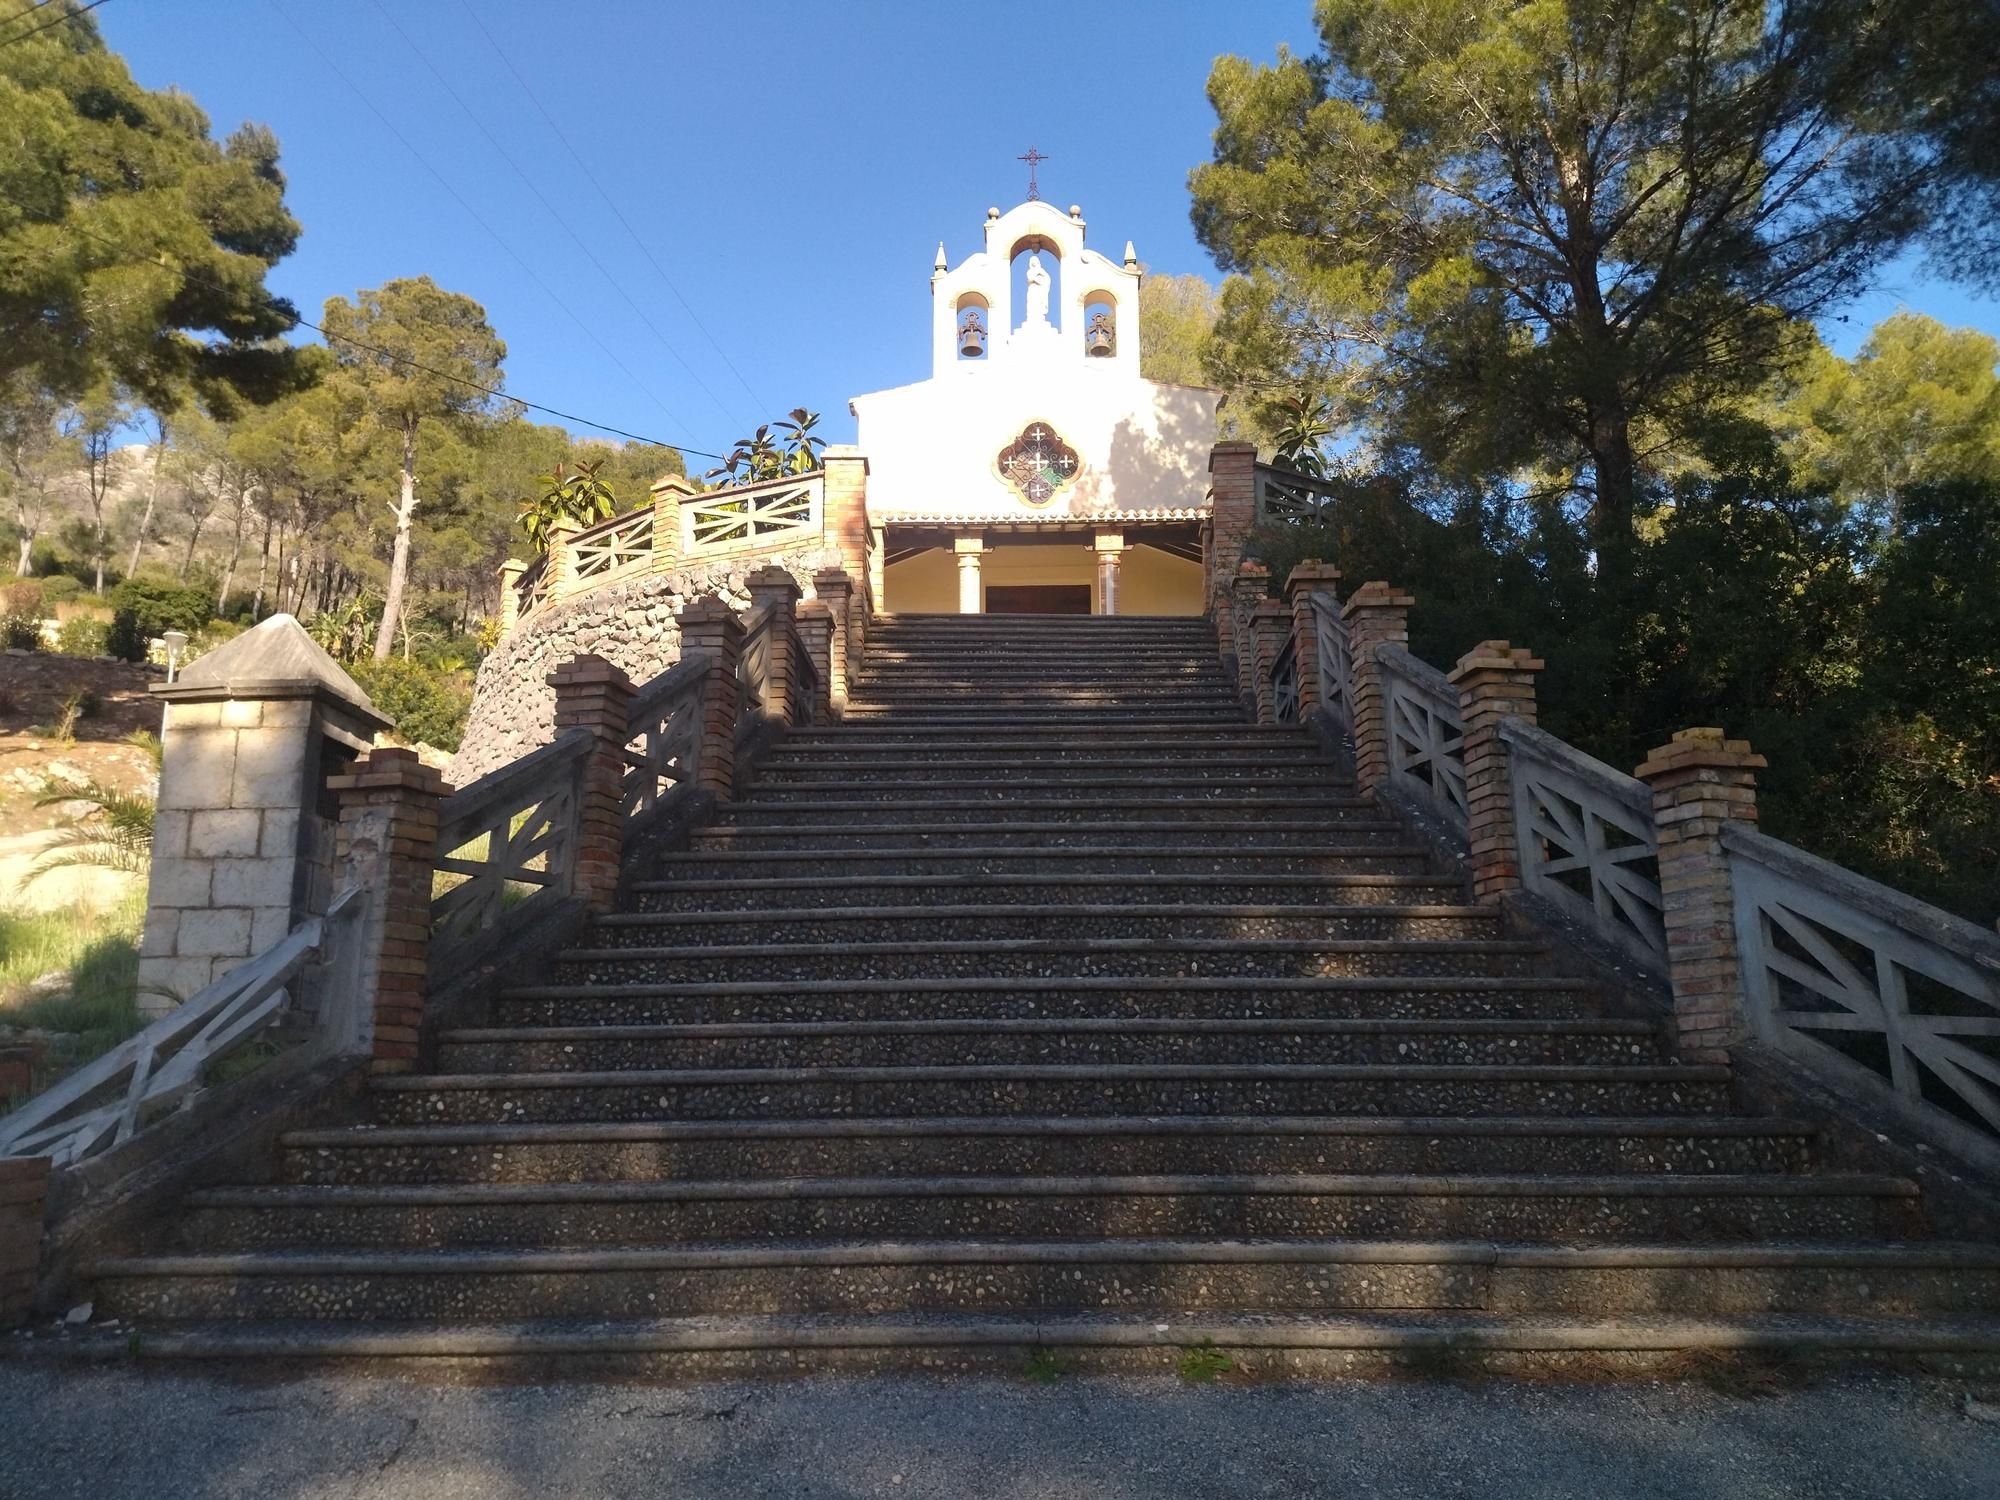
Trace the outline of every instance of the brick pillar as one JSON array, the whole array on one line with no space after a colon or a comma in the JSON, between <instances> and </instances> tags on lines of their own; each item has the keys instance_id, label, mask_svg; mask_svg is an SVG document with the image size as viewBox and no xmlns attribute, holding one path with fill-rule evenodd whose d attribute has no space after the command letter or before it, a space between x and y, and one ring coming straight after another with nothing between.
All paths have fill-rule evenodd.
<instances>
[{"instance_id":1,"label":"brick pillar","mask_svg":"<svg viewBox=\"0 0 2000 1500\"><path fill-rule=\"evenodd\" d=\"M1535 676L1546 663L1500 639L1481 643L1461 658L1449 677L1457 689L1463 726L1471 872L1475 897L1482 904L1496 904L1507 894L1521 889L1518 834L1516 830L1508 749L1500 737L1501 724L1510 719L1532 725L1536 720Z\"/></svg>"},{"instance_id":2,"label":"brick pillar","mask_svg":"<svg viewBox=\"0 0 2000 1500\"><path fill-rule=\"evenodd\" d=\"M1349 632L1354 713L1353 735L1358 788L1367 795L1387 781L1389 764L1386 696L1375 658L1376 649L1383 644L1407 645L1407 611L1415 600L1381 581L1368 581L1354 591L1341 612Z\"/></svg>"},{"instance_id":3,"label":"brick pillar","mask_svg":"<svg viewBox=\"0 0 2000 1500\"><path fill-rule=\"evenodd\" d=\"M1241 560L1231 581L1229 602L1231 648L1236 662L1238 695L1245 706L1254 709L1256 702L1256 646L1252 621L1256 608L1268 597L1268 571L1261 563Z\"/></svg>"},{"instance_id":4,"label":"brick pillar","mask_svg":"<svg viewBox=\"0 0 2000 1500\"><path fill-rule=\"evenodd\" d=\"M1255 444L1246 442L1224 442L1212 446L1209 463L1212 502L1209 538L1205 559L1205 582L1208 595L1231 586L1247 538L1255 522Z\"/></svg>"},{"instance_id":5,"label":"brick pillar","mask_svg":"<svg viewBox=\"0 0 2000 1500\"><path fill-rule=\"evenodd\" d=\"M1720 728L1693 728L1676 733L1669 744L1655 749L1634 773L1650 788L1659 845L1659 865L1678 1054L1687 1062L1725 1062L1730 1047L1747 1036L1745 1004L1734 920L1734 901L1721 831L1731 820L1756 821L1755 770L1768 764L1743 741L1726 739Z\"/></svg>"},{"instance_id":6,"label":"brick pillar","mask_svg":"<svg viewBox=\"0 0 2000 1500\"><path fill-rule=\"evenodd\" d=\"M815 595L828 606L831 633L827 692L830 711L836 718L844 715L850 676L858 673L859 663L855 632L851 629L850 612L855 603L853 581L844 569L822 569L814 574Z\"/></svg>"},{"instance_id":7,"label":"brick pillar","mask_svg":"<svg viewBox=\"0 0 2000 1500\"><path fill-rule=\"evenodd\" d=\"M679 507L684 498L702 492L694 481L682 475L667 475L656 481L650 489L654 510L654 527L650 571L656 574L671 573L677 568L681 547L682 526Z\"/></svg>"},{"instance_id":8,"label":"brick pillar","mask_svg":"<svg viewBox=\"0 0 2000 1500\"><path fill-rule=\"evenodd\" d=\"M580 654L546 677L555 694L555 734L579 727L589 730L598 743L583 771L581 800L577 812L577 846L572 890L595 912L608 912L612 907L619 881L624 827L623 784L626 766L621 751L630 738L630 704L635 688L626 673L600 656Z\"/></svg>"},{"instance_id":9,"label":"brick pillar","mask_svg":"<svg viewBox=\"0 0 2000 1500\"><path fill-rule=\"evenodd\" d=\"M518 623L519 607L518 581L527 566L521 560L509 558L498 568L499 594L498 635L503 638L511 634Z\"/></svg>"},{"instance_id":10,"label":"brick pillar","mask_svg":"<svg viewBox=\"0 0 2000 1500\"><path fill-rule=\"evenodd\" d=\"M799 637L815 669L816 687L810 707L810 718L815 724L830 720L830 691L833 649L833 616L825 600L815 599L798 604L795 615Z\"/></svg>"},{"instance_id":11,"label":"brick pillar","mask_svg":"<svg viewBox=\"0 0 2000 1500\"><path fill-rule=\"evenodd\" d=\"M31 1310L38 1275L52 1158L44 1156L0 1158L0 1329L16 1327L25 1322Z\"/></svg>"},{"instance_id":12,"label":"brick pillar","mask_svg":"<svg viewBox=\"0 0 2000 1500\"><path fill-rule=\"evenodd\" d=\"M1257 722L1261 725L1275 724L1275 693L1272 673L1284 638L1291 628L1291 611L1278 600L1266 598L1257 603L1252 613L1252 633L1255 662L1253 680Z\"/></svg>"},{"instance_id":13,"label":"brick pillar","mask_svg":"<svg viewBox=\"0 0 2000 1500\"><path fill-rule=\"evenodd\" d=\"M360 966L365 992L372 996L372 1072L412 1072L417 1065L426 991L439 805L450 792L438 772L422 765L413 750L378 746L348 774L329 778L327 785L340 795L339 861L369 895L370 905L362 916L363 949Z\"/></svg>"},{"instance_id":14,"label":"brick pillar","mask_svg":"<svg viewBox=\"0 0 2000 1500\"><path fill-rule=\"evenodd\" d=\"M1307 559L1294 567L1285 580L1284 589L1291 606L1293 632L1296 640L1299 716L1302 721L1321 706L1319 644L1317 626L1311 602L1312 594L1323 593L1330 599L1336 598L1340 571L1315 559Z\"/></svg>"},{"instance_id":15,"label":"brick pillar","mask_svg":"<svg viewBox=\"0 0 2000 1500\"><path fill-rule=\"evenodd\" d=\"M825 544L838 550L843 568L851 579L861 580L867 577L868 547L867 481L869 470L868 460L856 446L832 444L821 454L824 473L823 534ZM873 607L880 608L880 599L874 599Z\"/></svg>"},{"instance_id":16,"label":"brick pillar","mask_svg":"<svg viewBox=\"0 0 2000 1500\"><path fill-rule=\"evenodd\" d=\"M791 658L797 604L803 589L785 568L772 564L753 570L745 580L754 611L768 611L769 626L768 679L763 705L764 717L778 723L788 723L794 709Z\"/></svg>"},{"instance_id":17,"label":"brick pillar","mask_svg":"<svg viewBox=\"0 0 2000 1500\"><path fill-rule=\"evenodd\" d=\"M739 697L738 671L743 639L742 621L729 607L713 594L695 598L678 616L682 653L707 652L711 663L701 691L703 697L701 743L696 784L725 801L732 795L734 755Z\"/></svg>"}]
</instances>

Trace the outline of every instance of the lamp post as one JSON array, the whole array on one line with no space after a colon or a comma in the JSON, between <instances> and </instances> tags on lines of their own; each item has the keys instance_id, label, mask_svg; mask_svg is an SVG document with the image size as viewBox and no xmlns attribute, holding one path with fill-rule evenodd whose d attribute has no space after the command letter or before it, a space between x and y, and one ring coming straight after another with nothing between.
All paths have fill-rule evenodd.
<instances>
[{"instance_id":1,"label":"lamp post","mask_svg":"<svg viewBox=\"0 0 2000 1500\"><path fill-rule=\"evenodd\" d=\"M178 630L167 630L162 637L166 653L167 679L170 684L175 680L178 664L189 638L185 632Z\"/></svg>"}]
</instances>

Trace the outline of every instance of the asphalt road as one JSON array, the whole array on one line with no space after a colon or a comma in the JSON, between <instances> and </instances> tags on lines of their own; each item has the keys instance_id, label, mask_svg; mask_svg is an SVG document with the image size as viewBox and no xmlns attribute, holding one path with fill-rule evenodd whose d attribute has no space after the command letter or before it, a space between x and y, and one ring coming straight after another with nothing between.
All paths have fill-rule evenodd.
<instances>
[{"instance_id":1,"label":"asphalt road","mask_svg":"<svg viewBox=\"0 0 2000 1500\"><path fill-rule=\"evenodd\" d=\"M254 1497L258 1500L554 1500L670 1496L677 1500L852 1500L866 1496L979 1500L1239 1500L1249 1497L1408 1497L1425 1500L1573 1497L1583 1500L1810 1497L1814 1500L1993 1500L2000 1495L2000 1406L1967 1405L1962 1386L1851 1378L1756 1396L1694 1385L1384 1384L1186 1387L1170 1379L1063 1379L1049 1385L974 1379L827 1379L796 1383L627 1386L457 1387L333 1375L251 1384L174 1374L0 1366L0 1495L7 1500L178 1500L182 1497Z\"/></svg>"}]
</instances>

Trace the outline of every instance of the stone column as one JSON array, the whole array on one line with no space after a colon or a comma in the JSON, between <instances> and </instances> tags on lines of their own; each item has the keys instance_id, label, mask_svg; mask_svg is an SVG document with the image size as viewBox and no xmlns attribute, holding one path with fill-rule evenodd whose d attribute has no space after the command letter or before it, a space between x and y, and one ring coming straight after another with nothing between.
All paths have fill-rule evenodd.
<instances>
[{"instance_id":1,"label":"stone column","mask_svg":"<svg viewBox=\"0 0 2000 1500\"><path fill-rule=\"evenodd\" d=\"M1358 787L1364 795L1374 792L1387 781L1389 764L1386 696L1375 654L1378 647L1387 644L1408 646L1407 612L1414 598L1398 592L1384 581L1367 581L1354 591L1341 612L1349 632L1354 713L1353 735Z\"/></svg>"},{"instance_id":2,"label":"stone column","mask_svg":"<svg viewBox=\"0 0 2000 1500\"><path fill-rule=\"evenodd\" d=\"M1122 533L1100 532L1095 535L1094 542L1097 570L1097 612L1101 615L1115 615L1119 613L1118 587L1121 558L1125 543Z\"/></svg>"},{"instance_id":3,"label":"stone column","mask_svg":"<svg viewBox=\"0 0 2000 1500\"><path fill-rule=\"evenodd\" d=\"M1468 842L1475 900L1490 905L1520 889L1519 832L1516 827L1508 748L1499 734L1507 719L1532 725L1536 722L1536 675L1546 663L1502 640L1483 642L1460 659L1449 677L1457 689L1464 731L1463 746L1468 811Z\"/></svg>"},{"instance_id":4,"label":"stone column","mask_svg":"<svg viewBox=\"0 0 2000 1500\"><path fill-rule=\"evenodd\" d=\"M954 538L953 547L957 562L959 585L959 614L983 614L983 594L981 582L981 565L983 549L983 537L962 535Z\"/></svg>"},{"instance_id":5,"label":"stone column","mask_svg":"<svg viewBox=\"0 0 2000 1500\"><path fill-rule=\"evenodd\" d=\"M1727 740L1720 728L1693 728L1676 733L1669 744L1655 749L1635 772L1652 793L1678 1054L1687 1062L1726 1062L1731 1047L1747 1035L1747 1020L1728 860L1722 844L1722 830L1731 820L1756 821L1755 771L1768 763L1742 740Z\"/></svg>"},{"instance_id":6,"label":"stone column","mask_svg":"<svg viewBox=\"0 0 2000 1500\"><path fill-rule=\"evenodd\" d=\"M859 448L851 445L831 445L822 454L824 477L823 537L826 545L836 549L850 578L860 581L868 576L868 537L869 523L866 494L869 463ZM871 602L879 608L879 595Z\"/></svg>"},{"instance_id":7,"label":"stone column","mask_svg":"<svg viewBox=\"0 0 2000 1500\"><path fill-rule=\"evenodd\" d=\"M831 679L833 668L833 620L830 608L825 601L817 598L798 604L795 615L799 638L814 667L817 681L810 708L810 718L813 723L824 723L831 717Z\"/></svg>"},{"instance_id":8,"label":"stone column","mask_svg":"<svg viewBox=\"0 0 2000 1500\"><path fill-rule=\"evenodd\" d=\"M1291 627L1291 611L1282 602L1267 598L1258 602L1252 612L1251 626L1255 661L1253 684L1257 723L1267 725L1276 723L1273 672L1283 639Z\"/></svg>"},{"instance_id":9,"label":"stone column","mask_svg":"<svg viewBox=\"0 0 2000 1500\"><path fill-rule=\"evenodd\" d=\"M1252 622L1256 608L1268 597L1268 570L1260 563L1245 560L1238 563L1230 590L1230 632L1237 673L1237 687L1240 700L1253 710L1256 703L1256 644Z\"/></svg>"},{"instance_id":10,"label":"stone column","mask_svg":"<svg viewBox=\"0 0 2000 1500\"><path fill-rule=\"evenodd\" d=\"M327 786L339 796L340 859L350 880L368 894L359 928L362 938L359 972L364 994L372 998L372 1072L385 1073L414 1072L418 1061L427 985L439 805L450 792L438 772L422 765L413 750L381 747L356 764L350 774L329 778Z\"/></svg>"},{"instance_id":11,"label":"stone column","mask_svg":"<svg viewBox=\"0 0 2000 1500\"><path fill-rule=\"evenodd\" d=\"M38 1277L47 1196L51 1172L51 1157L0 1157L0 1329L15 1327L28 1320Z\"/></svg>"},{"instance_id":12,"label":"stone column","mask_svg":"<svg viewBox=\"0 0 2000 1500\"><path fill-rule=\"evenodd\" d=\"M850 676L858 674L860 662L856 646L857 632L851 628L850 613L856 602L853 581L844 569L822 569L814 574L816 596L827 604L832 634L829 651L828 702L831 713L837 718L844 715Z\"/></svg>"},{"instance_id":13,"label":"stone column","mask_svg":"<svg viewBox=\"0 0 2000 1500\"><path fill-rule=\"evenodd\" d=\"M577 585L576 564L572 543L573 537L582 529L571 520L563 519L550 528L547 546L547 595L550 602L560 601L575 593Z\"/></svg>"},{"instance_id":14,"label":"stone column","mask_svg":"<svg viewBox=\"0 0 2000 1500\"><path fill-rule=\"evenodd\" d=\"M582 794L576 814L577 844L572 889L595 913L611 911L619 882L624 828L623 787L626 765L621 752L630 739L630 704L635 687L626 673L600 656L581 654L560 667L546 678L555 695L554 735L579 727L589 731L597 743L581 777Z\"/></svg>"},{"instance_id":15,"label":"stone column","mask_svg":"<svg viewBox=\"0 0 2000 1500\"><path fill-rule=\"evenodd\" d=\"M333 893L334 808L319 801L324 777L347 766L389 722L291 616L278 614L190 665L173 684L155 685L152 695L165 701L161 771L138 975L140 1012L154 1019L284 937L296 924L324 910Z\"/></svg>"},{"instance_id":16,"label":"stone column","mask_svg":"<svg viewBox=\"0 0 2000 1500\"><path fill-rule=\"evenodd\" d=\"M794 710L792 656L796 606L803 589L785 568L771 563L752 571L745 580L752 602L752 612L768 611L769 628L768 677L762 710L766 718L777 723L788 723Z\"/></svg>"},{"instance_id":17,"label":"stone column","mask_svg":"<svg viewBox=\"0 0 2000 1500\"><path fill-rule=\"evenodd\" d=\"M518 559L508 558L498 568L499 592L498 634L502 639L511 634L517 625L519 616L519 603L518 582L527 565Z\"/></svg>"},{"instance_id":18,"label":"stone column","mask_svg":"<svg viewBox=\"0 0 2000 1500\"><path fill-rule=\"evenodd\" d=\"M1243 546L1255 523L1255 444L1246 442L1223 442L1212 446L1209 462L1212 501L1209 539L1205 561L1206 593L1212 598L1218 588L1230 588L1242 556Z\"/></svg>"},{"instance_id":19,"label":"stone column","mask_svg":"<svg viewBox=\"0 0 2000 1500\"><path fill-rule=\"evenodd\" d=\"M650 489L654 510L654 527L650 571L655 574L671 573L676 570L681 552L682 526L679 507L685 498L701 493L699 486L684 475L667 475L656 481Z\"/></svg>"},{"instance_id":20,"label":"stone column","mask_svg":"<svg viewBox=\"0 0 2000 1500\"><path fill-rule=\"evenodd\" d=\"M1339 570L1316 559L1307 559L1293 568L1284 583L1286 596L1291 605L1293 631L1296 641L1299 716L1302 721L1321 706L1320 693L1321 664L1319 657L1319 636L1311 600L1314 594L1323 594L1330 600L1336 599Z\"/></svg>"},{"instance_id":21,"label":"stone column","mask_svg":"<svg viewBox=\"0 0 2000 1500\"><path fill-rule=\"evenodd\" d=\"M723 601L711 594L696 598L677 616L683 654L701 651L709 654L710 666L702 687L702 730L696 784L722 800L731 797L739 694L738 673L743 637L742 621Z\"/></svg>"}]
</instances>

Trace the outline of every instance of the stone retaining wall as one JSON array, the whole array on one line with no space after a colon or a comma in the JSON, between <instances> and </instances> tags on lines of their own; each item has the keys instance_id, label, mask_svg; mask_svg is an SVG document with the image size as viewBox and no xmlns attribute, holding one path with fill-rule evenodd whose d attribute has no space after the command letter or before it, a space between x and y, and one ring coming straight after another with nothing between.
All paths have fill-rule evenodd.
<instances>
[{"instance_id":1,"label":"stone retaining wall","mask_svg":"<svg viewBox=\"0 0 2000 1500\"><path fill-rule=\"evenodd\" d=\"M680 650L677 615L694 597L713 592L738 611L750 608L747 575L772 563L786 569L812 598L814 570L842 566L840 551L815 539L805 547L689 566L671 573L637 576L549 606L502 639L480 667L465 735L447 777L453 787L462 787L554 738L554 692L546 680L557 667L581 653L603 656L641 684L677 662Z\"/></svg>"}]
</instances>

